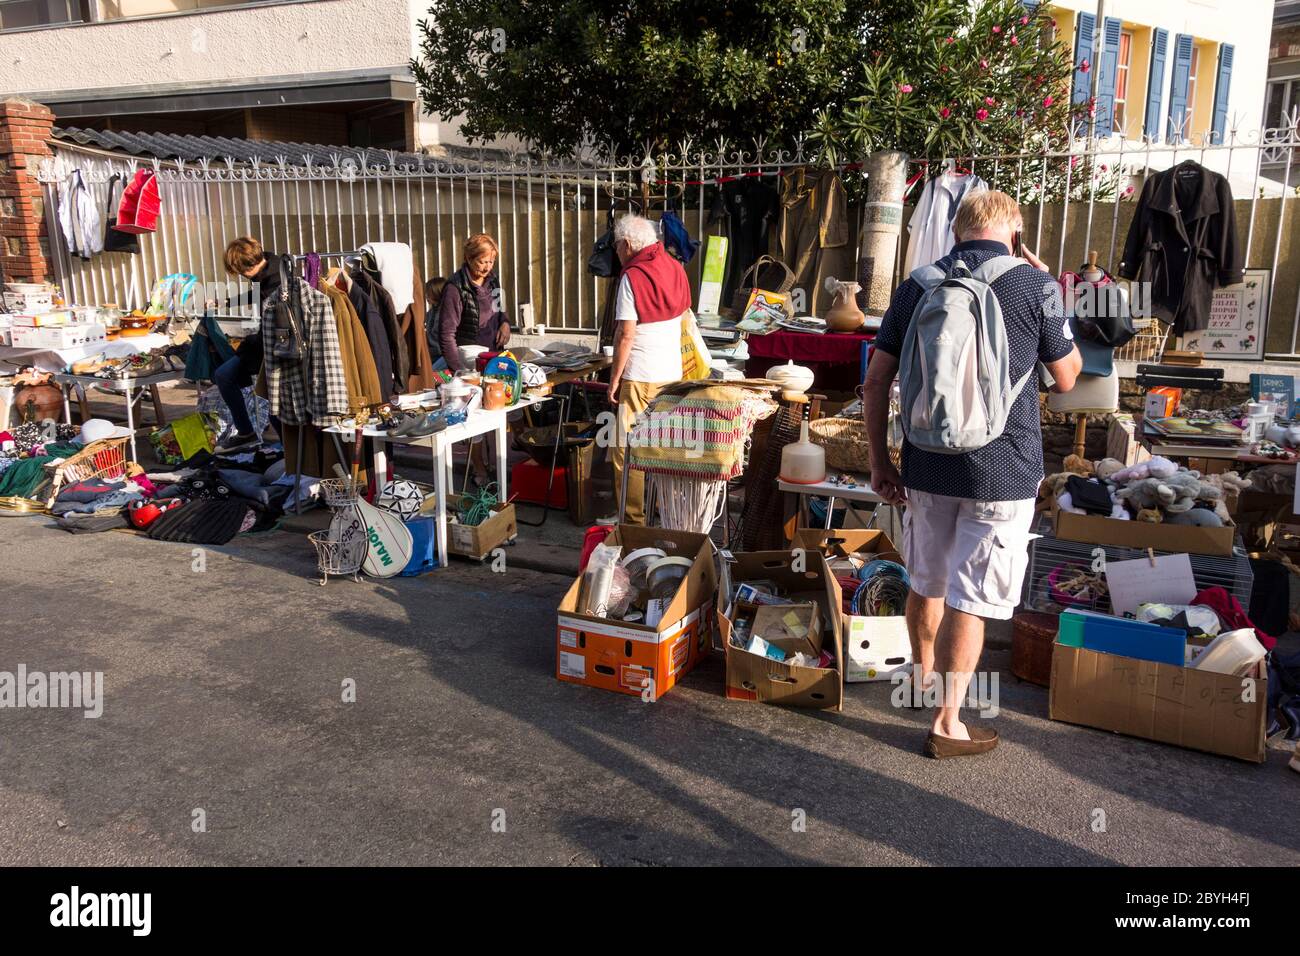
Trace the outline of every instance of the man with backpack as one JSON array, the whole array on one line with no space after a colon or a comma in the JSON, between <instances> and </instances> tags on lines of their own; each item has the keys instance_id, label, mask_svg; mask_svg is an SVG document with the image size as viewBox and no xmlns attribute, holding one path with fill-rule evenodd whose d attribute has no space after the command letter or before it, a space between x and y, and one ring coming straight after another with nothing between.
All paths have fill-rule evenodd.
<instances>
[{"instance_id":1,"label":"man with backpack","mask_svg":"<svg viewBox=\"0 0 1300 956\"><path fill-rule=\"evenodd\" d=\"M982 652L985 619L1008 620L1019 600L1038 485L1044 474L1036 368L1041 361L1060 392L1072 389L1082 364L1045 266L1018 243L1023 220L1017 203L1002 191L982 191L964 200L952 226L957 243L949 255L913 273L896 291L876 339L864 385L865 422L870 446L872 488L892 505L905 505L903 550L912 588L906 611L913 651L912 690L937 705L924 753L935 758L987 752L997 745L997 733L988 727L960 721L960 707ZM891 386L898 374L904 441L901 476L888 457L886 435Z\"/></svg>"}]
</instances>

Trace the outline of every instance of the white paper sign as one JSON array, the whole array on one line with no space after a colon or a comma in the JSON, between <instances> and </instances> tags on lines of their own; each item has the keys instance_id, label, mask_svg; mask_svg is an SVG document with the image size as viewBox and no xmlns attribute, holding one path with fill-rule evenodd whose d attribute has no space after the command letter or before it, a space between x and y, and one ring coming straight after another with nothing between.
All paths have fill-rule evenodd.
<instances>
[{"instance_id":1,"label":"white paper sign","mask_svg":"<svg viewBox=\"0 0 1300 956\"><path fill-rule=\"evenodd\" d=\"M1118 615L1135 613L1139 605L1147 603L1159 603L1189 605L1197 593L1197 589L1188 553L1156 556L1153 561L1146 557L1134 560L1106 562L1105 575L1113 612Z\"/></svg>"}]
</instances>

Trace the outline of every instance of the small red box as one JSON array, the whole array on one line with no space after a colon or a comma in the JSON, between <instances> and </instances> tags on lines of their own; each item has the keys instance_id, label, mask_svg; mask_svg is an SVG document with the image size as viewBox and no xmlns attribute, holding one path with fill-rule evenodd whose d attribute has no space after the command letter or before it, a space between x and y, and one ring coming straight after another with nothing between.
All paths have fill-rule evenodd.
<instances>
[{"instance_id":1,"label":"small red box","mask_svg":"<svg viewBox=\"0 0 1300 956\"><path fill-rule=\"evenodd\" d=\"M554 508L563 509L568 508L566 474L566 469L561 465L556 466L548 503L547 498L547 487L551 469L531 459L518 462L512 469L510 480L510 491L516 500L539 505L548 504Z\"/></svg>"}]
</instances>

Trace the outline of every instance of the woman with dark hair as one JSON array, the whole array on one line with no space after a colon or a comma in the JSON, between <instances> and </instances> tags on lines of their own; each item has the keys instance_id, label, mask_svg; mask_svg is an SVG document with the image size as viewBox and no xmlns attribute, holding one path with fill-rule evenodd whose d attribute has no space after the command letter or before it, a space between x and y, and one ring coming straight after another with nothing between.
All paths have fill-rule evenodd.
<instances>
[{"instance_id":1,"label":"woman with dark hair","mask_svg":"<svg viewBox=\"0 0 1300 956\"><path fill-rule=\"evenodd\" d=\"M475 234L468 239L464 248L464 263L448 281L440 302L439 339L443 358L453 372L466 367L459 350L460 346L481 346L495 351L505 348L509 341L511 330L505 314L501 285L494 271L500 252L495 241L488 234Z\"/></svg>"},{"instance_id":2,"label":"woman with dark hair","mask_svg":"<svg viewBox=\"0 0 1300 956\"><path fill-rule=\"evenodd\" d=\"M447 365L442 358L442 349L440 337L440 305L447 282L446 278L440 276L429 279L425 284L424 290L425 300L425 335L435 370L443 368Z\"/></svg>"}]
</instances>

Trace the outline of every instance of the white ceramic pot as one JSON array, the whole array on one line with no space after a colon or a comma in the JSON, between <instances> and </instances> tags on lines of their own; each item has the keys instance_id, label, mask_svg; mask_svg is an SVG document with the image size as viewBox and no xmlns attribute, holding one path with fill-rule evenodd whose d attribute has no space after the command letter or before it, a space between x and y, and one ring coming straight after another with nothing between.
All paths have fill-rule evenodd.
<instances>
[{"instance_id":1,"label":"white ceramic pot","mask_svg":"<svg viewBox=\"0 0 1300 956\"><path fill-rule=\"evenodd\" d=\"M768 371L766 377L770 380L778 382L784 391L796 394L802 394L812 387L815 377L812 370L789 361L784 365L775 366Z\"/></svg>"}]
</instances>

